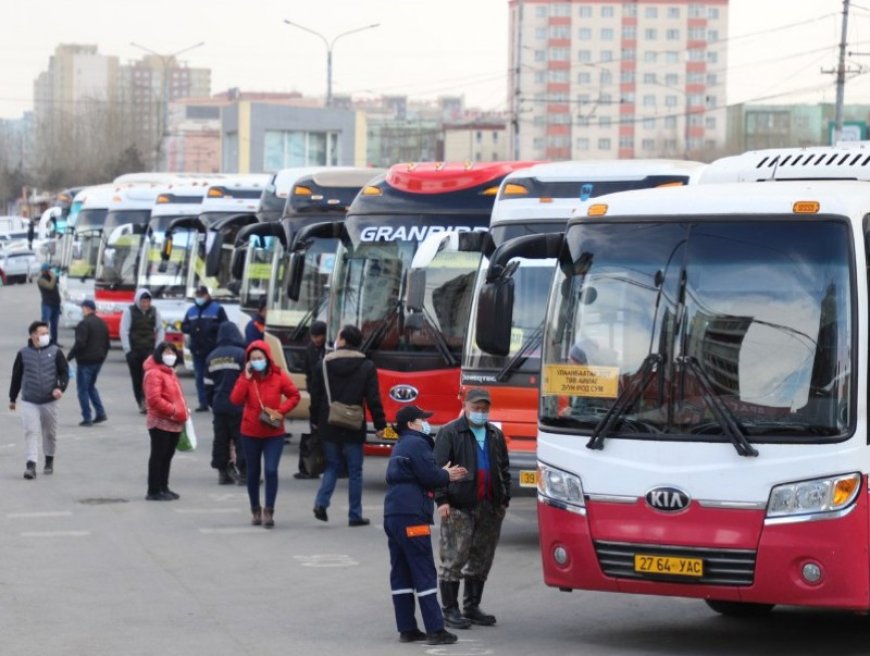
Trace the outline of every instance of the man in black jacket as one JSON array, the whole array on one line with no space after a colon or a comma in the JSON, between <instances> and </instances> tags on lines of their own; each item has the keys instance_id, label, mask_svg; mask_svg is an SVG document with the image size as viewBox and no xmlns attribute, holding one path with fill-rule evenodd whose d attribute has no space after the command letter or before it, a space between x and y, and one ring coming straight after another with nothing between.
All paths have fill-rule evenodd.
<instances>
[{"instance_id":1,"label":"man in black jacket","mask_svg":"<svg viewBox=\"0 0 870 656\"><path fill-rule=\"evenodd\" d=\"M208 401L213 411L213 421L214 439L212 453L211 466L219 472L219 484L244 484L245 477L239 475L245 472L243 453L240 444L240 432L243 408L230 402L229 396L245 366L245 355L244 342L240 330L234 323L228 321L220 324L218 331L218 346L207 356L206 365L205 383ZM237 473L230 463L231 445L235 446Z\"/></svg>"},{"instance_id":2,"label":"man in black jacket","mask_svg":"<svg viewBox=\"0 0 870 656\"><path fill-rule=\"evenodd\" d=\"M323 441L327 464L313 510L316 518L322 521L328 521L327 511L344 459L348 466L349 526L362 526L370 524L370 520L362 516L362 473L363 445L366 435L366 426L364 418L357 429L350 429L332 425L328 422L330 403L338 401L348 405L361 405L365 402L378 435L382 436L387 423L380 398L376 367L359 350L362 343L362 334L356 326L347 325L342 328L336 341L336 350L324 357L320 366L313 371L310 409L313 425Z\"/></svg>"},{"instance_id":3,"label":"man in black jacket","mask_svg":"<svg viewBox=\"0 0 870 656\"><path fill-rule=\"evenodd\" d=\"M326 324L322 321L314 321L311 326L309 332L309 341L304 356L306 387L310 400L312 393L314 371L319 368L321 359L325 356ZM298 471L294 474L294 478L299 479L319 478L319 474L314 476L306 469L305 460L309 453L311 433L315 430L316 422L313 413L309 412L310 433L304 433L300 436Z\"/></svg>"},{"instance_id":4,"label":"man in black jacket","mask_svg":"<svg viewBox=\"0 0 870 656\"><path fill-rule=\"evenodd\" d=\"M96 307L94 301L87 299L81 303L83 318L75 328L75 343L68 356L68 360L76 360L78 364L76 371L76 381L78 398L82 414L81 426L88 426L106 421L107 415L96 386L96 381L110 348L110 341L108 328L104 321L96 315ZM94 407L95 415L92 421L91 402Z\"/></svg>"},{"instance_id":5,"label":"man in black jacket","mask_svg":"<svg viewBox=\"0 0 870 656\"><path fill-rule=\"evenodd\" d=\"M222 306L211 298L208 288L202 284L195 292L195 304L188 309L182 323L182 332L189 336L189 346L193 361L198 401L197 412L204 412L209 410L204 381L207 357L217 346L219 325L228 320L227 314Z\"/></svg>"},{"instance_id":6,"label":"man in black jacket","mask_svg":"<svg viewBox=\"0 0 870 656\"><path fill-rule=\"evenodd\" d=\"M436 465L440 467L450 463L465 467L471 475L436 491L435 500L441 523L440 556L442 561L440 586L445 622L451 628L469 628L470 624L493 625L497 618L483 612L479 607L485 583L493 561L503 519L510 500L510 475L507 448L503 432L488 421L491 399L488 391L474 388L467 392L462 416L440 428L435 441L434 456ZM462 614L457 606L461 578L465 580Z\"/></svg>"}]
</instances>

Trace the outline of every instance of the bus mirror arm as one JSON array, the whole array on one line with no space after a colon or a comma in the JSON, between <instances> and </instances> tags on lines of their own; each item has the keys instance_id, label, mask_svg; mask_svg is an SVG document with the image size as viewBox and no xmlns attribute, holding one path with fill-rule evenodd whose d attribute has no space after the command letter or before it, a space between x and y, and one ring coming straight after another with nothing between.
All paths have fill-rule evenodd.
<instances>
[{"instance_id":1,"label":"bus mirror arm","mask_svg":"<svg viewBox=\"0 0 870 656\"><path fill-rule=\"evenodd\" d=\"M422 268L418 269L411 269L408 276L408 283L406 297L406 306L412 312L422 312L425 298L426 280L426 270Z\"/></svg>"},{"instance_id":2,"label":"bus mirror arm","mask_svg":"<svg viewBox=\"0 0 870 656\"><path fill-rule=\"evenodd\" d=\"M538 259L549 259L558 257L563 245L564 238L562 233L540 234L521 236L502 243L492 254L486 276L486 282L490 283L508 274L508 263L515 258Z\"/></svg>"}]
</instances>

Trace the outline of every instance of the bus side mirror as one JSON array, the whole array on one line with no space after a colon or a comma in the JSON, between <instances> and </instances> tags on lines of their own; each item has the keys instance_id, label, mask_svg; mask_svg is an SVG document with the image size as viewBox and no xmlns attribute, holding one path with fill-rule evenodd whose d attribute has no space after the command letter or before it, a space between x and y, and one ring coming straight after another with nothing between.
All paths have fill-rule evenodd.
<instances>
[{"instance_id":1,"label":"bus side mirror","mask_svg":"<svg viewBox=\"0 0 870 656\"><path fill-rule=\"evenodd\" d=\"M298 301L300 296L305 265L305 252L295 252L290 255L288 266L289 268L289 279L287 292L288 298L294 301Z\"/></svg>"},{"instance_id":2,"label":"bus side mirror","mask_svg":"<svg viewBox=\"0 0 870 656\"><path fill-rule=\"evenodd\" d=\"M169 262L173 251L173 237L171 231L167 231L164 240L163 248L160 255L160 261L158 265L158 272L163 273L167 272Z\"/></svg>"},{"instance_id":3,"label":"bus side mirror","mask_svg":"<svg viewBox=\"0 0 870 656\"><path fill-rule=\"evenodd\" d=\"M205 277L214 278L218 276L220 271L220 264L223 247L224 235L222 231L216 231L212 245L206 256L205 269Z\"/></svg>"},{"instance_id":4,"label":"bus side mirror","mask_svg":"<svg viewBox=\"0 0 870 656\"><path fill-rule=\"evenodd\" d=\"M493 281L484 284L479 293L475 339L479 348L488 353L501 356L506 356L510 353L511 339L511 333L514 296L514 280L510 277L500 277Z\"/></svg>"},{"instance_id":5,"label":"bus side mirror","mask_svg":"<svg viewBox=\"0 0 870 656\"><path fill-rule=\"evenodd\" d=\"M246 258L246 256L248 249L238 247L234 249L231 265L231 274L233 279L237 281L241 281L243 277Z\"/></svg>"},{"instance_id":6,"label":"bus side mirror","mask_svg":"<svg viewBox=\"0 0 870 656\"><path fill-rule=\"evenodd\" d=\"M413 312L422 312L425 298L426 278L426 272L424 268L413 269L409 272L407 293L406 298L406 304L408 309Z\"/></svg>"}]
</instances>

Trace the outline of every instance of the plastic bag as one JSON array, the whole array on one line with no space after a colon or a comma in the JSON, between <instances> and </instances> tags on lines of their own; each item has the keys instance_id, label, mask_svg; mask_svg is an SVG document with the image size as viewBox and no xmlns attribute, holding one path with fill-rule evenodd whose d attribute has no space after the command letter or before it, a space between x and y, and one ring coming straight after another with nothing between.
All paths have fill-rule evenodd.
<instances>
[{"instance_id":1,"label":"plastic bag","mask_svg":"<svg viewBox=\"0 0 870 656\"><path fill-rule=\"evenodd\" d=\"M195 428L192 420L189 416L182 431L179 438L179 441L176 450L184 452L194 451L197 446L197 440Z\"/></svg>"},{"instance_id":2,"label":"plastic bag","mask_svg":"<svg viewBox=\"0 0 870 656\"><path fill-rule=\"evenodd\" d=\"M326 467L326 460L322 440L318 433L313 432L304 443L306 445L301 454L305 470L310 476L314 477L318 476L324 472Z\"/></svg>"}]
</instances>

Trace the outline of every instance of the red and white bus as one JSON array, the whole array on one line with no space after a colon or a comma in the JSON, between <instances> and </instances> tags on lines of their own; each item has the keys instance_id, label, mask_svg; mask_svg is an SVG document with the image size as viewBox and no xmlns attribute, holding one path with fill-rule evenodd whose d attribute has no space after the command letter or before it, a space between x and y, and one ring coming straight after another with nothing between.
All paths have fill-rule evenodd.
<instances>
[{"instance_id":1,"label":"red and white bus","mask_svg":"<svg viewBox=\"0 0 870 656\"><path fill-rule=\"evenodd\" d=\"M741 169L739 158L712 164L697 186L625 192L599 199L573 217L560 244L537 243L539 253L558 259L545 321L538 426L538 516L545 583L563 590L579 589L701 598L720 614L760 614L779 604L870 610L870 494L866 400L868 392L868 222L870 199L866 168L870 155L856 150L820 148L742 155L745 178L770 182L704 184L704 178L723 180L719 168ZM510 313L512 280L498 271L508 256L534 252L534 243L507 243L492 255L490 281L481 291L481 316L492 317L493 340L508 344L511 333L496 319Z\"/></svg>"},{"instance_id":2,"label":"red and white bus","mask_svg":"<svg viewBox=\"0 0 870 656\"><path fill-rule=\"evenodd\" d=\"M459 370L480 246L473 252L446 252L435 256L425 271L426 279L419 299L407 298L409 271L420 244L431 234L453 231L485 233L499 185L506 174L533 164L520 162L489 163L427 163L396 165L364 187L351 204L346 218L335 223L334 230L326 223L322 238L339 239L331 281L328 309L328 341L333 343L342 325L353 324L363 332L363 350L377 366L382 399L387 417L392 420L400 408L412 402L435 413L431 421L434 427L453 420L460 413ZM370 432L366 453L387 452L396 438L390 430L382 441ZM304 246L294 254L296 263L304 256ZM317 235L309 230L306 241Z\"/></svg>"}]
</instances>

